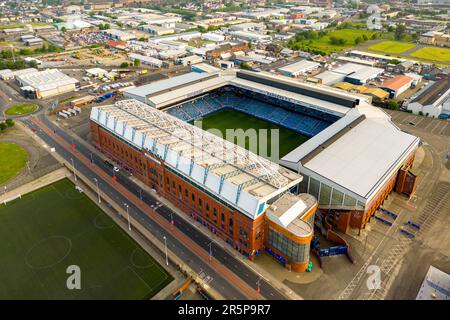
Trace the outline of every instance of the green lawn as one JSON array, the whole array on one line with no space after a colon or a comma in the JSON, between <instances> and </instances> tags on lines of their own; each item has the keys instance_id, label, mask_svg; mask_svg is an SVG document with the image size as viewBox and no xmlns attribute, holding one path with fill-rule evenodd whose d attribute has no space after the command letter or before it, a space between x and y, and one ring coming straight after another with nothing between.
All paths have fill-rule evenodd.
<instances>
[{"instance_id":1,"label":"green lawn","mask_svg":"<svg viewBox=\"0 0 450 320\"><path fill-rule=\"evenodd\" d=\"M329 34L320 38L311 40L306 40L298 42L301 46L314 49L320 50L328 54L341 51L348 48L355 46L355 40L357 37L361 37L365 35L370 39L372 35L377 32L367 30L359 29L340 29L329 32ZM330 38L332 37L341 38L345 40L345 43L341 45L333 44L330 43Z\"/></svg>"},{"instance_id":2,"label":"green lawn","mask_svg":"<svg viewBox=\"0 0 450 320\"><path fill-rule=\"evenodd\" d=\"M149 299L174 279L169 274L91 200L77 191L69 180L64 179L26 195L21 198L0 206L0 250L1 254L0 275L0 300L9 299ZM69 290L66 285L69 275L66 271L70 265L79 266L81 271L81 290Z\"/></svg>"},{"instance_id":3,"label":"green lawn","mask_svg":"<svg viewBox=\"0 0 450 320\"><path fill-rule=\"evenodd\" d=\"M34 112L35 111L38 109L38 106L33 104L17 104L8 108L5 112L8 115L22 115Z\"/></svg>"},{"instance_id":4,"label":"green lawn","mask_svg":"<svg viewBox=\"0 0 450 320\"><path fill-rule=\"evenodd\" d=\"M398 54L414 48L416 45L411 43L407 43L396 41L383 41L369 47L368 49L371 50L380 51L385 53Z\"/></svg>"},{"instance_id":5,"label":"green lawn","mask_svg":"<svg viewBox=\"0 0 450 320\"><path fill-rule=\"evenodd\" d=\"M443 48L437 47L425 47L416 51L409 56L414 57L430 60L442 62L450 62L450 49Z\"/></svg>"},{"instance_id":6,"label":"green lawn","mask_svg":"<svg viewBox=\"0 0 450 320\"><path fill-rule=\"evenodd\" d=\"M222 109L222 110L206 116L201 119L203 130L214 129L218 129L222 133L222 137L238 145L238 140L231 137L226 137L226 129L237 129L241 128L245 131L249 129L256 129L256 133L258 137L256 146L259 154L262 151L259 144L263 146L267 144L267 152L263 152L261 155L267 158L272 157L272 146L274 149L278 143L279 147L279 157L281 158L307 140L308 138L295 132L265 121L235 110L229 109ZM279 129L279 142L273 143L270 129ZM267 134L262 136L268 137L266 143L259 139L259 129L268 129ZM246 139L245 144L247 151L250 147L249 139ZM271 159L275 161L279 159Z\"/></svg>"},{"instance_id":7,"label":"green lawn","mask_svg":"<svg viewBox=\"0 0 450 320\"><path fill-rule=\"evenodd\" d=\"M7 181L16 176L23 168L25 166L28 159L28 155L25 149L14 143L4 142L0 142L0 185Z\"/></svg>"}]
</instances>

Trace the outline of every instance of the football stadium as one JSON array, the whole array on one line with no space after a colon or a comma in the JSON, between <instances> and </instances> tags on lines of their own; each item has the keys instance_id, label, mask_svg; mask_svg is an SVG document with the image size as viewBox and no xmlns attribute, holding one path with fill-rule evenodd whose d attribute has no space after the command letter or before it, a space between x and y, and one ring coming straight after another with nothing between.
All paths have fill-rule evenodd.
<instances>
[{"instance_id":1,"label":"football stadium","mask_svg":"<svg viewBox=\"0 0 450 320\"><path fill-rule=\"evenodd\" d=\"M124 95L128 100L117 101L114 105L94 107L91 112L92 143L100 150L154 189L251 260L265 250L289 269L299 272L306 270L309 260L310 243L313 238L315 213L318 209L331 220L333 226L346 233L351 228L364 228L371 217L393 190L408 195L413 194L416 184L416 176L410 171L420 139L402 131L391 122L389 115L372 105L363 97L319 85L306 84L284 77L261 72L239 71L238 72L190 73L127 90ZM222 132L227 129L248 128L255 124L258 128L280 128L280 146L289 146L280 152L281 159L272 159L258 154L193 124L202 119L210 129L214 127Z\"/></svg>"}]
</instances>

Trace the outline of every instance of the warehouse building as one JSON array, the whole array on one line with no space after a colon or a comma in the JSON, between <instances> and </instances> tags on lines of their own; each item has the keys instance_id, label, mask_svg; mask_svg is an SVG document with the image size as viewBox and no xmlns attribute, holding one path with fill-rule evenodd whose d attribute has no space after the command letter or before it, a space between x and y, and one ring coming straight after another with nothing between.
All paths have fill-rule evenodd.
<instances>
[{"instance_id":1,"label":"warehouse building","mask_svg":"<svg viewBox=\"0 0 450 320\"><path fill-rule=\"evenodd\" d=\"M156 58L151 57L133 53L131 53L130 55L129 53L128 59L134 62L135 60L139 60L142 64L148 65L150 66L159 68L163 66L163 61L160 60Z\"/></svg>"},{"instance_id":2,"label":"warehouse building","mask_svg":"<svg viewBox=\"0 0 450 320\"><path fill-rule=\"evenodd\" d=\"M14 77L21 88L22 94L29 98L47 98L69 92L74 91L79 84L79 81L66 75L57 69L47 69L47 70L24 74Z\"/></svg>"},{"instance_id":3,"label":"warehouse building","mask_svg":"<svg viewBox=\"0 0 450 320\"><path fill-rule=\"evenodd\" d=\"M242 31L234 31L229 34L238 39L247 41L251 42L262 43L267 43L271 41L272 37L269 35L262 34L258 33Z\"/></svg>"},{"instance_id":4,"label":"warehouse building","mask_svg":"<svg viewBox=\"0 0 450 320\"><path fill-rule=\"evenodd\" d=\"M389 92L390 94L390 98L396 98L411 87L414 81L414 79L408 76L404 75L398 75L393 78L386 81L379 87Z\"/></svg>"},{"instance_id":5,"label":"warehouse building","mask_svg":"<svg viewBox=\"0 0 450 320\"><path fill-rule=\"evenodd\" d=\"M345 75L344 81L357 85L363 85L375 79L383 73L385 69L379 68L371 67L359 64L351 63L347 63L337 68L333 69L333 72L338 73Z\"/></svg>"},{"instance_id":6,"label":"warehouse building","mask_svg":"<svg viewBox=\"0 0 450 320\"><path fill-rule=\"evenodd\" d=\"M124 31L117 29L110 29L102 31L102 33L108 35L111 39L121 41L128 41L137 39L136 35L132 33Z\"/></svg>"},{"instance_id":7,"label":"warehouse building","mask_svg":"<svg viewBox=\"0 0 450 320\"><path fill-rule=\"evenodd\" d=\"M446 78L433 83L419 92L419 94L410 101L407 105L407 109L411 111L415 114L421 114L432 117L437 117L441 114L443 109L443 105L447 100L450 96L450 79Z\"/></svg>"},{"instance_id":8,"label":"warehouse building","mask_svg":"<svg viewBox=\"0 0 450 320\"><path fill-rule=\"evenodd\" d=\"M301 60L301 61L278 68L279 72L286 76L293 77L297 77L301 75L303 75L319 68L320 68L320 64L319 63L306 60Z\"/></svg>"}]
</instances>

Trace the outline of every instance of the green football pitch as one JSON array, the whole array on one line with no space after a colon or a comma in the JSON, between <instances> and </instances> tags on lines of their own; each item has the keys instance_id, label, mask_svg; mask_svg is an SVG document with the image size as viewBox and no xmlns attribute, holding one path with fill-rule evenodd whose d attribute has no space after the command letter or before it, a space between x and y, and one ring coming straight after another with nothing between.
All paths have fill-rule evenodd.
<instances>
[{"instance_id":1,"label":"green football pitch","mask_svg":"<svg viewBox=\"0 0 450 320\"><path fill-rule=\"evenodd\" d=\"M19 199L0 205L0 250L1 254L0 273L0 300L5 299L148 299L153 296L174 279L170 275L87 196L78 192L69 180L64 179L23 196ZM67 281L71 274L67 273L67 267L75 265L80 268L81 289L68 290Z\"/></svg>"},{"instance_id":2,"label":"green football pitch","mask_svg":"<svg viewBox=\"0 0 450 320\"><path fill-rule=\"evenodd\" d=\"M227 137L226 130L229 129L243 129L244 132L250 129L255 129L257 134L257 153L267 158L271 158L273 151L278 147L280 158L287 154L294 149L306 141L308 137L299 134L293 131L276 125L271 123L246 114L242 112L230 109L223 109L212 114L206 116L196 121L201 121L202 130L218 129L221 133L222 137L234 143L239 143L237 138L233 137ZM273 129L279 129L279 137L278 141L273 141L271 133ZM245 139L245 147L247 150L251 147L249 139ZM260 129L268 129L267 134L260 135ZM263 147L266 143L267 147L267 152L261 152ZM199 127L200 123L196 122ZM261 139L260 137L267 137Z\"/></svg>"}]
</instances>

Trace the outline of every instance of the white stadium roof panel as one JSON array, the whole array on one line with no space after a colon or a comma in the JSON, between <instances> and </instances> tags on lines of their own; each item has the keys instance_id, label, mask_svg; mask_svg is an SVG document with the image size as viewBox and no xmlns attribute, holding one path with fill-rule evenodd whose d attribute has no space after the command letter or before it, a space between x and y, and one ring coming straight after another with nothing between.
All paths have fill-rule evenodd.
<instances>
[{"instance_id":1,"label":"white stadium roof panel","mask_svg":"<svg viewBox=\"0 0 450 320\"><path fill-rule=\"evenodd\" d=\"M204 187L215 193L231 205L237 207L252 218L256 217L259 205L287 190L301 181L301 176L226 140L212 134L138 101L134 100L122 100L113 105L96 107L92 108L91 119L107 130L114 133L140 149L147 146L147 151L155 154L164 159L167 165L172 164L172 169L183 173ZM114 118L113 123L123 122L123 126L114 128L108 127L108 119ZM247 201L240 200L240 193ZM178 164L174 168L173 163Z\"/></svg>"}]
</instances>

